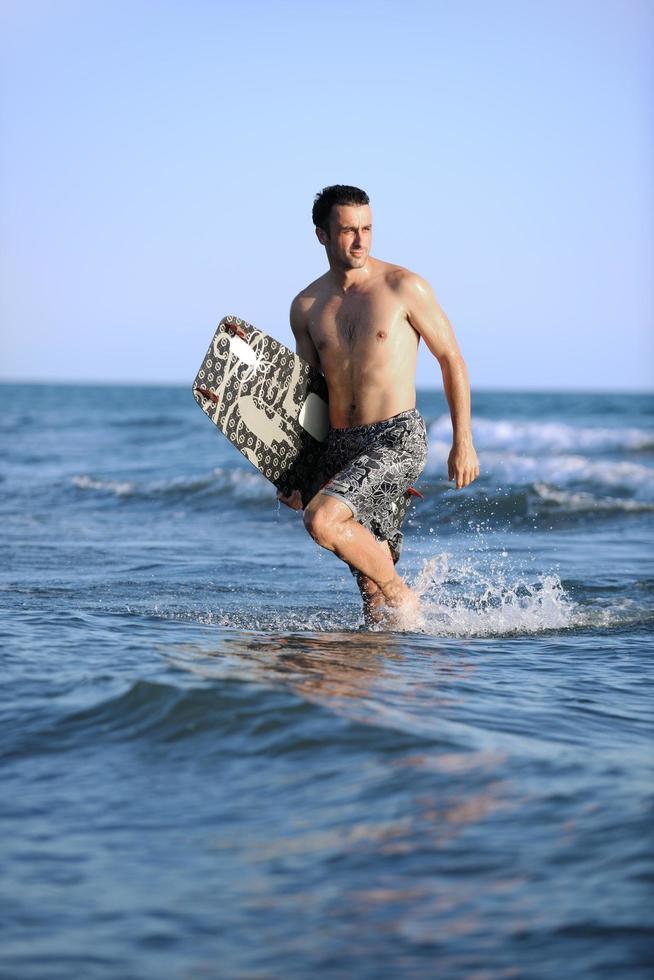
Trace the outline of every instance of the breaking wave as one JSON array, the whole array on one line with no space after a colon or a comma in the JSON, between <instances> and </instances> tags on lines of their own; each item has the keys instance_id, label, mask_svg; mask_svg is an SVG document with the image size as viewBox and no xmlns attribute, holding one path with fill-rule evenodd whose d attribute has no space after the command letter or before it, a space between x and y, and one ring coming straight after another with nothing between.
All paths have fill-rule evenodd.
<instances>
[{"instance_id":1,"label":"breaking wave","mask_svg":"<svg viewBox=\"0 0 654 980\"><path fill-rule=\"evenodd\" d=\"M561 422L521 421L476 417L473 422L474 441L479 450L493 450L514 453L519 452L540 453L586 453L593 454L649 451L654 450L654 433L650 430L637 427L574 426ZM430 437L437 442L451 442L451 423L449 415L443 414L429 426Z\"/></svg>"},{"instance_id":2,"label":"breaking wave","mask_svg":"<svg viewBox=\"0 0 654 980\"><path fill-rule=\"evenodd\" d=\"M96 478L88 474L74 475L71 482L76 489L124 499L173 501L188 500L199 497L231 497L235 500L275 502L274 492L267 480L253 469L243 467L235 468L216 467L207 473L182 476L164 480L144 481Z\"/></svg>"}]
</instances>

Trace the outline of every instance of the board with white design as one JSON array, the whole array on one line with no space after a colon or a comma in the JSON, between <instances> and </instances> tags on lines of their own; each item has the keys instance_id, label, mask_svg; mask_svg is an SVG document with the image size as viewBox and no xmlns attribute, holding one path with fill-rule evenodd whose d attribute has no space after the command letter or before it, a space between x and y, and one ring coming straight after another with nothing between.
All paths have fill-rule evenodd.
<instances>
[{"instance_id":1,"label":"board with white design","mask_svg":"<svg viewBox=\"0 0 654 980\"><path fill-rule=\"evenodd\" d=\"M229 315L221 320L193 384L193 394L197 403L212 421L247 459L272 483L285 494L298 488L305 505L326 479L320 468L321 444L327 435L329 424L326 383L322 374L285 346L240 318Z\"/></svg>"}]
</instances>

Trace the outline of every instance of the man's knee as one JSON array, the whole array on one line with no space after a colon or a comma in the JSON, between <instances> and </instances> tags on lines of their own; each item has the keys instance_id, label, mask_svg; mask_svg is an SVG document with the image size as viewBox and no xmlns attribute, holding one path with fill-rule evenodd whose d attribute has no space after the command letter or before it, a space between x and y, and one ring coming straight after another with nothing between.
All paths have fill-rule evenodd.
<instances>
[{"instance_id":1,"label":"man's knee","mask_svg":"<svg viewBox=\"0 0 654 980\"><path fill-rule=\"evenodd\" d=\"M307 530L316 543L323 547L330 547L334 534L334 524L333 520L320 505L314 506L309 505L305 510L304 515L304 525Z\"/></svg>"},{"instance_id":2,"label":"man's knee","mask_svg":"<svg viewBox=\"0 0 654 980\"><path fill-rule=\"evenodd\" d=\"M351 522L353 518L350 508L343 502L329 495L318 493L304 510L304 525L314 540L320 545L335 552L338 540Z\"/></svg>"}]
</instances>

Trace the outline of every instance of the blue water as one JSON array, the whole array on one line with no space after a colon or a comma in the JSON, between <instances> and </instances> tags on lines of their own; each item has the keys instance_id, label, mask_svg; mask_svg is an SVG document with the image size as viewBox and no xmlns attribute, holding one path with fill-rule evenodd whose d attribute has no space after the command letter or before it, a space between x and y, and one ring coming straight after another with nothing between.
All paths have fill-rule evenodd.
<instances>
[{"instance_id":1,"label":"blue water","mask_svg":"<svg viewBox=\"0 0 654 980\"><path fill-rule=\"evenodd\" d=\"M0 458L2 701L0 844L3 978L446 978L651 976L654 863L652 700L654 446L652 398L634 395L476 393L473 408L482 475L473 486L457 493L444 480L450 427L442 394L420 393L430 437L429 465L418 484L425 496L410 513L401 568L422 594L425 621L420 632L365 631L353 579L343 565L310 542L299 515L277 505L272 489L215 430L183 388L1 385Z\"/></svg>"}]
</instances>

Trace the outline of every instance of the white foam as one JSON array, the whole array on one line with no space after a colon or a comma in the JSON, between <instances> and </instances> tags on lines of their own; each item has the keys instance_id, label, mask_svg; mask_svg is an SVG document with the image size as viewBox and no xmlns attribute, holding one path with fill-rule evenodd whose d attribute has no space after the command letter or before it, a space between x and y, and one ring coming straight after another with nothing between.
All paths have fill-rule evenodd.
<instances>
[{"instance_id":1,"label":"white foam","mask_svg":"<svg viewBox=\"0 0 654 980\"><path fill-rule=\"evenodd\" d=\"M483 450L479 449L480 475L503 485L510 486L540 483L547 483L563 487L567 485L589 484L601 490L628 490L637 500L654 501L654 469L639 463L620 460L605 460L578 455L564 454L546 454L538 456L508 451ZM452 445L438 441L431 441L429 447L428 472L445 476L447 471L447 458Z\"/></svg>"},{"instance_id":2,"label":"white foam","mask_svg":"<svg viewBox=\"0 0 654 980\"><path fill-rule=\"evenodd\" d=\"M650 430L634 427L602 427L576 426L560 422L521 421L475 417L473 421L473 435L476 447L481 450L526 451L532 453L590 453L636 451L654 448L654 433ZM451 445L451 423L449 415L443 414L429 426L430 439Z\"/></svg>"},{"instance_id":3,"label":"white foam","mask_svg":"<svg viewBox=\"0 0 654 980\"><path fill-rule=\"evenodd\" d=\"M82 490L93 490L112 493L118 496L126 496L134 491L134 483L129 481L99 480L85 474L73 476L72 481L73 485Z\"/></svg>"},{"instance_id":4,"label":"white foam","mask_svg":"<svg viewBox=\"0 0 654 980\"><path fill-rule=\"evenodd\" d=\"M569 511L581 512L612 511L622 511L636 513L654 511L654 503L617 497L602 497L583 491L568 491L560 490L545 483L534 483L533 489L540 500L546 503L550 503Z\"/></svg>"},{"instance_id":5,"label":"white foam","mask_svg":"<svg viewBox=\"0 0 654 980\"><path fill-rule=\"evenodd\" d=\"M166 480L137 482L106 479L97 479L87 474L76 475L72 477L72 484L79 489L114 494L119 497L130 496L164 496L172 493L191 494L207 490L223 490L239 497L250 500L267 499L274 501L274 494L268 481L255 470L238 468L232 469L216 467L208 473L197 475L184 475Z\"/></svg>"},{"instance_id":6,"label":"white foam","mask_svg":"<svg viewBox=\"0 0 654 980\"><path fill-rule=\"evenodd\" d=\"M485 452L482 456L484 465L498 480L508 484L519 484L543 482L564 486L574 484L590 484L597 489L626 489L637 499L654 501L654 470L641 464L624 461L599 460L577 455L547 455L539 457L506 453Z\"/></svg>"}]
</instances>

